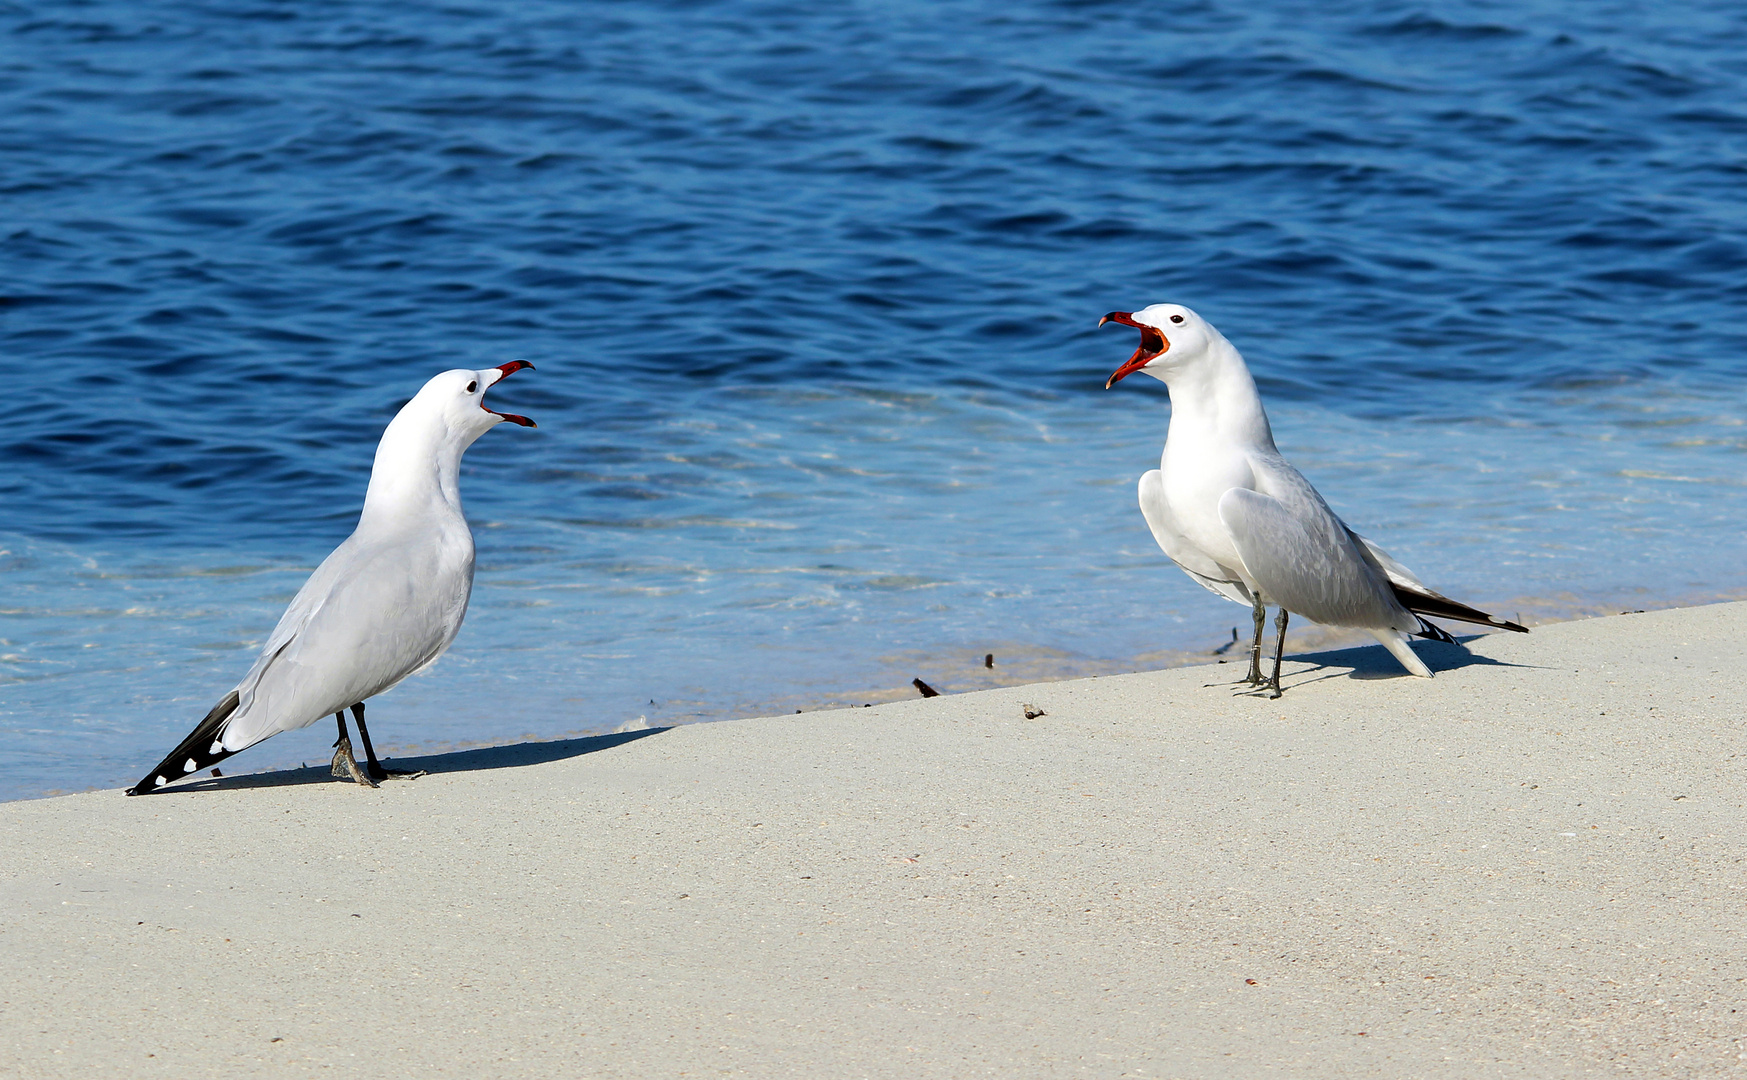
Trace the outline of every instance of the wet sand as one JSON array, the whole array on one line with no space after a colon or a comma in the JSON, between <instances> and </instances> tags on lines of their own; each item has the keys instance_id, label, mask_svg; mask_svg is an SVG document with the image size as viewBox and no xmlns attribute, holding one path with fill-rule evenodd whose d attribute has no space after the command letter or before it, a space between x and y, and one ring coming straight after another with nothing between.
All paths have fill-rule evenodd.
<instances>
[{"instance_id":1,"label":"wet sand","mask_svg":"<svg viewBox=\"0 0 1747 1080\"><path fill-rule=\"evenodd\" d=\"M1408 679L1378 647L1293 657L1283 700L1233 693L1238 663L1027 686L877 706L447 754L413 761L432 775L373 791L329 780L322 769L197 781L148 798L101 792L0 805L0 1075L34 1077L264 1075L910 1077L1687 1076L1747 1072L1747 858L1741 678L1747 603L1602 618L1419 648L1439 677Z\"/></svg>"}]
</instances>

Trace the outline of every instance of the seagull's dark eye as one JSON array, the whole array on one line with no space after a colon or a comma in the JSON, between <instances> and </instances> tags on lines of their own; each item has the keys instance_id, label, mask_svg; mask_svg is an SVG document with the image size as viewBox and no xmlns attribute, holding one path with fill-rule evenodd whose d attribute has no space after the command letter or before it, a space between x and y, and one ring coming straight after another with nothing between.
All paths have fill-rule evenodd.
<instances>
[{"instance_id":1,"label":"seagull's dark eye","mask_svg":"<svg viewBox=\"0 0 1747 1080\"><path fill-rule=\"evenodd\" d=\"M470 394L476 391L478 385L477 380L470 381L466 388L465 392Z\"/></svg>"},{"instance_id":2,"label":"seagull's dark eye","mask_svg":"<svg viewBox=\"0 0 1747 1080\"><path fill-rule=\"evenodd\" d=\"M1181 324L1185 321L1183 316L1174 314L1169 317L1172 323Z\"/></svg>"}]
</instances>

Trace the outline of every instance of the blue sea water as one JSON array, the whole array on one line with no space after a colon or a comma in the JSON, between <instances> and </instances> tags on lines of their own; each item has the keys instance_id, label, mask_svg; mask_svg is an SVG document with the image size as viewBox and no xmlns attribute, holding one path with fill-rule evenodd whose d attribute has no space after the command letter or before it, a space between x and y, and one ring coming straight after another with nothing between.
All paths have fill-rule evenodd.
<instances>
[{"instance_id":1,"label":"blue sea water","mask_svg":"<svg viewBox=\"0 0 1747 1080\"><path fill-rule=\"evenodd\" d=\"M1279 443L1348 520L1449 594L1531 620L1747 595L1741 512L1747 454L1747 9L1717 0L1660 4L1195 2L461 3L91 0L0 5L0 797L133 782L237 679L304 576L352 528L380 428L431 373L531 359L492 399L541 425L493 430L468 455L462 484L481 560L468 625L436 669L382 697L371 715L379 747L435 747L891 699L917 675L949 692L999 681L1120 670L1208 654L1247 614L1200 589L1162 559L1134 506L1133 482L1156 461L1169 413L1164 388L1141 377L1101 389L1135 343L1097 316L1168 299L1196 306L1246 353L1269 404ZM320 724L234 758L241 770L325 759L332 733Z\"/></svg>"}]
</instances>

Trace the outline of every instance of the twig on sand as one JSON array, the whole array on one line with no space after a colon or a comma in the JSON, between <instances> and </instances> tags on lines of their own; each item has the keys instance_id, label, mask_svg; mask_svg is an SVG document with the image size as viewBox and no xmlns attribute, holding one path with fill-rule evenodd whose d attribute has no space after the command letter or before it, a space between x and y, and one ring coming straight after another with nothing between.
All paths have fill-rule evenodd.
<instances>
[{"instance_id":1,"label":"twig on sand","mask_svg":"<svg viewBox=\"0 0 1747 1080\"><path fill-rule=\"evenodd\" d=\"M1232 627L1232 640L1213 650L1212 655L1218 656L1224 654L1239 642L1239 633L1237 627Z\"/></svg>"}]
</instances>

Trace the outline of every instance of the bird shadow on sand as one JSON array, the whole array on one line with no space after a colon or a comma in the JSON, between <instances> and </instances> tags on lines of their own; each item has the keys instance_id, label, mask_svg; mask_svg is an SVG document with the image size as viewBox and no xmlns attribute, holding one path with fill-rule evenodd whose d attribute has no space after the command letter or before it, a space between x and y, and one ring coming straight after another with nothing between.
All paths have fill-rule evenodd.
<instances>
[{"instance_id":1,"label":"bird shadow on sand","mask_svg":"<svg viewBox=\"0 0 1747 1080\"><path fill-rule=\"evenodd\" d=\"M519 743L408 757L383 757L382 764L390 770L422 772L432 775L524 767L564 760L606 750L670 730L667 726L642 730L549 741ZM295 786L322 783L352 783L332 776L327 762L318 766L204 779L183 783L151 793L150 798L173 794Z\"/></svg>"},{"instance_id":2,"label":"bird shadow on sand","mask_svg":"<svg viewBox=\"0 0 1747 1080\"><path fill-rule=\"evenodd\" d=\"M1316 665L1312 669L1283 672L1282 684L1285 690L1324 680L1342 678L1369 680L1411 677L1388 651L1378 644L1310 653L1287 654L1286 662ZM1459 636L1456 644L1421 639L1410 646L1435 674L1472 666L1515 668L1534 666L1511 663L1472 653L1464 645L1484 635Z\"/></svg>"}]
</instances>

